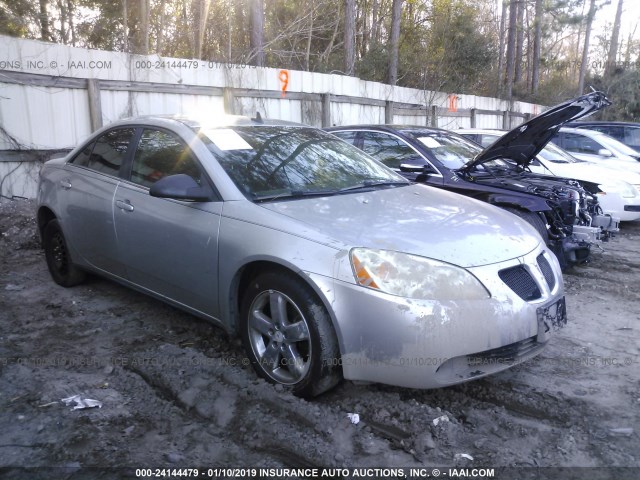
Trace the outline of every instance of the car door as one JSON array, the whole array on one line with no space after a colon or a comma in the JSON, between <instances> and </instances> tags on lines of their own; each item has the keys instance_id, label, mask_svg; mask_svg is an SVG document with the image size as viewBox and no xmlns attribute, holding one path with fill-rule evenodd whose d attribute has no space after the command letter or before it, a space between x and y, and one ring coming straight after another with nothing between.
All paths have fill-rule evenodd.
<instances>
[{"instance_id":1,"label":"car door","mask_svg":"<svg viewBox=\"0 0 640 480\"><path fill-rule=\"evenodd\" d=\"M96 268L120 277L125 277L125 269L119 258L114 226L112 205L115 192L120 180L121 169L130 150L135 131L133 127L111 129L84 147L65 167L65 174L60 182L59 189L67 195L65 211L61 213L64 228L69 241L85 261Z\"/></svg>"},{"instance_id":2,"label":"car door","mask_svg":"<svg viewBox=\"0 0 640 480\"><path fill-rule=\"evenodd\" d=\"M128 280L143 288L210 316L217 317L218 237L222 202L217 200L208 178L198 160L185 143L175 132L157 128L144 128L132 157L127 178L118 186L114 198L115 227L121 257L126 265ZM212 194L212 202L193 202L153 197L149 193L149 189L158 179L175 174L188 174L200 185L208 185Z\"/></svg>"}]
</instances>

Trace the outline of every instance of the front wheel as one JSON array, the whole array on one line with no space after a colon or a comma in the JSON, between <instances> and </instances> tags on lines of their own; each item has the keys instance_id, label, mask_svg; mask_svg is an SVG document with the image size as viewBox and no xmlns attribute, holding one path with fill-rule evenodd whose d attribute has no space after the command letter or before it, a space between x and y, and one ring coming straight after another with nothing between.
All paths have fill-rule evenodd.
<instances>
[{"instance_id":1,"label":"front wheel","mask_svg":"<svg viewBox=\"0 0 640 480\"><path fill-rule=\"evenodd\" d=\"M66 240L58 221L56 219L49 221L45 227L43 233L43 244L47 265L50 273L54 281L58 284L65 287L70 287L83 282L86 276L85 272L80 269L72 262Z\"/></svg>"},{"instance_id":2,"label":"front wheel","mask_svg":"<svg viewBox=\"0 0 640 480\"><path fill-rule=\"evenodd\" d=\"M272 383L282 384L296 395L303 397L313 397L330 389L341 380L340 356L337 338L327 310L312 290L293 274L281 273L265 273L257 276L249 285L243 299L241 311L241 327L242 339L253 367L259 375Z\"/></svg>"},{"instance_id":3,"label":"front wheel","mask_svg":"<svg viewBox=\"0 0 640 480\"><path fill-rule=\"evenodd\" d=\"M549 238L549 234L547 229L546 222L542 220L543 216L539 213L508 207L501 207L505 210L518 216L527 222L534 227L541 237L545 244L548 244Z\"/></svg>"}]
</instances>

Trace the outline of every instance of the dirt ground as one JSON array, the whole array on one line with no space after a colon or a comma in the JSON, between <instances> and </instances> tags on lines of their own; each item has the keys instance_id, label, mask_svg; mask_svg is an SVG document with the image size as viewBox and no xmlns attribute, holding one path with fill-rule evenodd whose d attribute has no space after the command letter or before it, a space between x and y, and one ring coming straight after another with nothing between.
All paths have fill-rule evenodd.
<instances>
[{"instance_id":1,"label":"dirt ground","mask_svg":"<svg viewBox=\"0 0 640 480\"><path fill-rule=\"evenodd\" d=\"M99 470L86 478L135 477L135 468L252 467L436 467L496 468L496 478L573 478L640 478L640 222L622 225L620 234L595 255L592 262L564 275L570 321L538 358L499 374L458 386L436 390L421 391L347 382L312 402L299 399L257 378L249 366L239 342L210 324L112 282L97 278L70 290L58 286L49 278L36 230L33 201L1 201L0 210L0 478L79 478L88 466L125 468L119 471ZM75 394L102 402L102 408L75 410L60 401ZM569 470L536 467L606 467L601 469ZM346 413L359 413L360 424L352 425ZM56 467L56 469L24 470L28 467ZM522 470L505 470L501 467L530 467ZM434 418L447 418L434 425Z\"/></svg>"}]
</instances>

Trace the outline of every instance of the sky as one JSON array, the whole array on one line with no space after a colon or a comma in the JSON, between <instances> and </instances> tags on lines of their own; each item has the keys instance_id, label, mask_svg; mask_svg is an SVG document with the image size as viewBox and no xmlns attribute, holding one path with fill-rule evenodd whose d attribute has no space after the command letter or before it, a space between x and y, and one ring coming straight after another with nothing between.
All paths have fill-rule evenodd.
<instances>
[{"instance_id":1,"label":"sky","mask_svg":"<svg viewBox=\"0 0 640 480\"><path fill-rule=\"evenodd\" d=\"M634 38L636 40L640 39L640 0L624 0L623 7L623 11L621 23L620 40L626 42L628 35L632 32L636 25L638 25ZM611 0L611 3L601 8L596 14L593 27L595 36L603 32L607 23L612 25L614 21L618 4L618 0Z\"/></svg>"}]
</instances>

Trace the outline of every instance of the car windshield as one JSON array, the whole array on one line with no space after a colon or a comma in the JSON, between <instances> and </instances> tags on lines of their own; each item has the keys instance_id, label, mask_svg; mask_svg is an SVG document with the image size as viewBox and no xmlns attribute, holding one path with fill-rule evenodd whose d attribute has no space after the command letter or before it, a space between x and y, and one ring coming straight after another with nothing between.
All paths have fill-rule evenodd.
<instances>
[{"instance_id":1,"label":"car windshield","mask_svg":"<svg viewBox=\"0 0 640 480\"><path fill-rule=\"evenodd\" d=\"M447 168L453 170L460 169L484 150L474 142L458 135L449 134L446 132L422 132L408 131L404 133L412 137L418 141L440 162ZM478 167L483 170L483 166L490 169L496 168L501 169L515 169L514 165L503 160L491 160Z\"/></svg>"},{"instance_id":2,"label":"car windshield","mask_svg":"<svg viewBox=\"0 0 640 480\"><path fill-rule=\"evenodd\" d=\"M575 158L562 149L551 143L549 143L539 152L538 156L544 161L555 163L584 163L584 162Z\"/></svg>"},{"instance_id":3,"label":"car windshield","mask_svg":"<svg viewBox=\"0 0 640 480\"><path fill-rule=\"evenodd\" d=\"M328 195L356 191L360 189L382 188L409 185L408 181L359 150L334 136L314 128L283 126L235 126L231 128L199 129L199 136L214 155L239 189L251 200L259 201L318 195Z\"/></svg>"}]
</instances>

